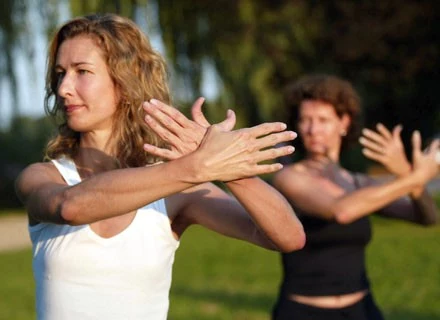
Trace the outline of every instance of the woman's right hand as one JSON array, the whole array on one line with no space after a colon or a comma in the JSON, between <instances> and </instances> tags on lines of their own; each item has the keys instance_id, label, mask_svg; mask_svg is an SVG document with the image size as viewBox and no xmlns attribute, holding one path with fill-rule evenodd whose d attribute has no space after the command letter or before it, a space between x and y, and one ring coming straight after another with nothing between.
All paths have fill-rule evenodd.
<instances>
[{"instance_id":1,"label":"woman's right hand","mask_svg":"<svg viewBox=\"0 0 440 320\"><path fill-rule=\"evenodd\" d=\"M284 167L279 163L263 163L292 153L294 149L291 145L283 146L276 146L280 143L290 141L296 138L297 134L292 131L285 131L287 125L278 121L273 123L265 123L252 127L229 131L223 130L221 126L216 124L209 127L206 134L199 147L192 155L198 164L197 174L200 181L212 181L216 180L225 181L229 181L277 171Z\"/></svg>"},{"instance_id":2,"label":"woman's right hand","mask_svg":"<svg viewBox=\"0 0 440 320\"><path fill-rule=\"evenodd\" d=\"M237 130L232 130L235 124L235 113L229 109L226 119L219 123L211 125L204 116L201 109L204 99L200 98L194 104L191 111L193 120L189 119L178 110L159 101L151 101L154 103L145 103L144 108L147 113L146 122L170 147L167 149L145 144L144 149L151 153L169 160L173 160L185 156L191 155L196 162L195 169L198 182L215 181L213 180L229 181L274 172L282 168L281 164L277 163L271 164L260 164L260 163L290 154L294 151L294 147L277 145L295 139L297 135L291 131L285 131L286 127L285 123L266 123L249 128L245 128Z\"/></svg>"}]
</instances>

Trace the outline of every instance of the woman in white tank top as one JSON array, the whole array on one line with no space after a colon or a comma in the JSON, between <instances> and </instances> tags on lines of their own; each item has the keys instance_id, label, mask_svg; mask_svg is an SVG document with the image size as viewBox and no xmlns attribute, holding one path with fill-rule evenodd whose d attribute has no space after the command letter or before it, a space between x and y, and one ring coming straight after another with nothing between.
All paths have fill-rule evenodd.
<instances>
[{"instance_id":1,"label":"woman in white tank top","mask_svg":"<svg viewBox=\"0 0 440 320\"><path fill-rule=\"evenodd\" d=\"M199 224L221 234L250 242L265 248L284 251L301 249L305 240L303 229L290 206L280 194L256 176L281 170L281 164L266 161L294 152L292 147L275 147L280 143L294 139L296 134L286 130L284 123L268 123L250 128L234 130L235 114L229 110L225 121L210 126L201 112L202 97L193 106L193 121L170 106L165 64L162 57L152 49L148 39L132 21L115 15L94 16L72 19L57 30L49 49L45 106L47 113L60 122L58 135L47 144L46 162L32 164L23 171L16 182L17 193L28 211L29 229L33 245L33 267L36 285L38 319L166 319L173 260L182 233L192 224ZM212 181L223 181L230 194L215 186Z\"/></svg>"}]
</instances>

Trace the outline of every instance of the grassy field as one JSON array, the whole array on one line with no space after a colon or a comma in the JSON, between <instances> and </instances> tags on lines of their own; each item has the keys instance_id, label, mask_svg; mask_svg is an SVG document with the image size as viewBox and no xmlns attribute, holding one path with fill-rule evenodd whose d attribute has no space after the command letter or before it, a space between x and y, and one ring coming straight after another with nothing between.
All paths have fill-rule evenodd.
<instances>
[{"instance_id":1,"label":"grassy field","mask_svg":"<svg viewBox=\"0 0 440 320\"><path fill-rule=\"evenodd\" d=\"M269 313L276 296L280 278L280 267L278 254L234 240L230 240L199 228L195 227L184 234L175 262L169 319L174 320L197 319L249 319L254 320L269 319ZM374 240L368 250L368 266L375 296L389 320L429 320L440 319L440 227L429 228L417 227L402 223L380 219L374 219ZM34 319L34 289L31 271L31 250L0 254L0 320L26 320Z\"/></svg>"}]
</instances>

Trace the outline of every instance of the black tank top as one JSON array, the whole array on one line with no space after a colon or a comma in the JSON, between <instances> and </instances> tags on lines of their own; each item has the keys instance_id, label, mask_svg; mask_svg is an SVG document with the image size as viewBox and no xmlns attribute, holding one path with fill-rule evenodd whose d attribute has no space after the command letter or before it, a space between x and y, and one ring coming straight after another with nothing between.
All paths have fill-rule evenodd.
<instances>
[{"instance_id":1,"label":"black tank top","mask_svg":"<svg viewBox=\"0 0 440 320\"><path fill-rule=\"evenodd\" d=\"M301 250L282 254L282 263L284 276L281 290L285 294L298 294L312 296L346 294L369 288L365 265L365 249L371 238L371 227L368 215L352 223L343 225L336 222L313 217L302 212L298 208L294 208L304 227L307 239L305 247ZM355 175L351 175L352 181L341 181L341 176L331 180L339 185L349 192L358 188Z\"/></svg>"}]
</instances>

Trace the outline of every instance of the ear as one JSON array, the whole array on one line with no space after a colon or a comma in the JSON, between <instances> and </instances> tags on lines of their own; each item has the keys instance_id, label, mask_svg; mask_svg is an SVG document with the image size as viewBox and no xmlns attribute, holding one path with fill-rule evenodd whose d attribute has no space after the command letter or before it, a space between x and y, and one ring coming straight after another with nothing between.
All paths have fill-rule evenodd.
<instances>
[{"instance_id":1,"label":"ear","mask_svg":"<svg viewBox=\"0 0 440 320\"><path fill-rule=\"evenodd\" d=\"M344 113L341 117L341 132L345 132L344 136L345 135L346 135L350 127L351 123L351 117L346 113Z\"/></svg>"}]
</instances>

